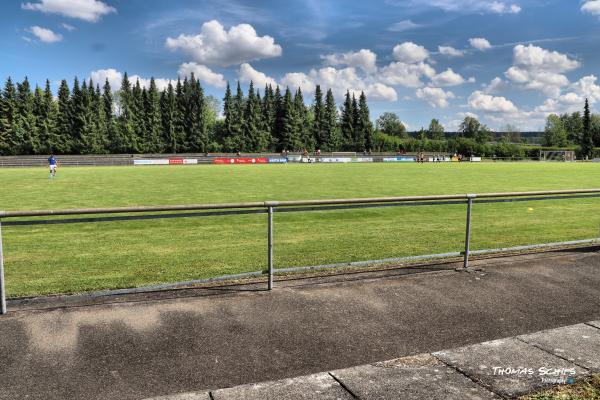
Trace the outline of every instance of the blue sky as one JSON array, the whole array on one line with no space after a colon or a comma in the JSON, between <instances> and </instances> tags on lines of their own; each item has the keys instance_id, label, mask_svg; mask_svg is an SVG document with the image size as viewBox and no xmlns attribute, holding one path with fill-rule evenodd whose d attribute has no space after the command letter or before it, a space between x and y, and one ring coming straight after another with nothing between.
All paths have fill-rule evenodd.
<instances>
[{"instance_id":1,"label":"blue sky","mask_svg":"<svg viewBox=\"0 0 600 400\"><path fill-rule=\"evenodd\" d=\"M222 99L224 82L241 80L245 87L251 79L260 87L268 82L302 88L308 102L316 83L332 89L338 99L348 90L367 93L373 120L384 111L394 111L412 130L428 125L431 118L439 118L448 130L453 130L466 115L474 115L494 129L502 129L508 122L524 130L542 129L547 113L580 110L587 96L593 108L600 99L600 51L600 0L374 0L370 1L332 0L259 0L253 1L193 0L3 0L0 4L0 77L21 80L27 75L32 82L42 84L48 77L54 86L65 77L70 83L74 76L117 82L124 71L145 83L153 75L162 86L170 80L194 72L209 94Z\"/></svg>"}]
</instances>

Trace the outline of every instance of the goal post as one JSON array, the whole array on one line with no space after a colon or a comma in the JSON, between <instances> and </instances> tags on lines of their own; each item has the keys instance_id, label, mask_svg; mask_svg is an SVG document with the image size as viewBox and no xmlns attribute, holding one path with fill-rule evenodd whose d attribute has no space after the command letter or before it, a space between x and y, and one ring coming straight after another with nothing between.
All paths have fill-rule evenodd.
<instances>
[{"instance_id":1,"label":"goal post","mask_svg":"<svg viewBox=\"0 0 600 400\"><path fill-rule=\"evenodd\" d=\"M568 162L572 162L576 160L575 151L569 150L540 150L540 158L539 156L540 161L549 161Z\"/></svg>"}]
</instances>

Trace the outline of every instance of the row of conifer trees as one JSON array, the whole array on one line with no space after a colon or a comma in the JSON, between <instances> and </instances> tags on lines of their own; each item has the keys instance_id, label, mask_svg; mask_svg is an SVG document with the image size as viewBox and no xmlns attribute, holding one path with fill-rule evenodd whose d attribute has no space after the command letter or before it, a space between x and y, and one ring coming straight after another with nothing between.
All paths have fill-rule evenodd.
<instances>
[{"instance_id":1,"label":"row of conifer trees","mask_svg":"<svg viewBox=\"0 0 600 400\"><path fill-rule=\"evenodd\" d=\"M27 78L15 84L10 77L6 81L0 97L0 155L41 154L55 153L60 154L150 153L215 152L258 152L290 150L361 151L372 149L373 133L366 96L362 92L358 99L347 91L343 105L338 111L332 90L325 93L317 86L312 104L307 107L300 89L294 91L268 85L260 92L251 82L246 94L238 83L234 94L228 83L222 103L212 96L206 96L199 81L193 76L167 85L161 92L152 78L146 88L137 80L132 83L125 73L120 86L114 91L107 80L101 85L90 80L80 82L76 77L71 87L63 79L55 97L47 80L44 88L32 86Z\"/></svg>"}]
</instances>

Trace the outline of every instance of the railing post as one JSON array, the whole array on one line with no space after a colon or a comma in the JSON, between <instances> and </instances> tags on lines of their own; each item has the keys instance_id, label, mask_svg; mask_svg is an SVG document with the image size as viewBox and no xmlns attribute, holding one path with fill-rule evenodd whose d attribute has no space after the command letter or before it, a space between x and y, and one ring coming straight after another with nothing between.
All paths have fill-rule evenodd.
<instances>
[{"instance_id":1,"label":"railing post","mask_svg":"<svg viewBox=\"0 0 600 400\"><path fill-rule=\"evenodd\" d=\"M273 286L273 207L269 205L268 210L268 290L272 290Z\"/></svg>"},{"instance_id":2,"label":"railing post","mask_svg":"<svg viewBox=\"0 0 600 400\"><path fill-rule=\"evenodd\" d=\"M2 233L1 218L0 221L0 315L6 314L7 311L6 306L5 283L4 282L4 265L3 252Z\"/></svg>"},{"instance_id":3,"label":"railing post","mask_svg":"<svg viewBox=\"0 0 600 400\"><path fill-rule=\"evenodd\" d=\"M465 244L463 269L467 269L469 265L470 242L471 226L472 207L473 199L477 196L474 194L467 194L467 212L466 223Z\"/></svg>"}]
</instances>

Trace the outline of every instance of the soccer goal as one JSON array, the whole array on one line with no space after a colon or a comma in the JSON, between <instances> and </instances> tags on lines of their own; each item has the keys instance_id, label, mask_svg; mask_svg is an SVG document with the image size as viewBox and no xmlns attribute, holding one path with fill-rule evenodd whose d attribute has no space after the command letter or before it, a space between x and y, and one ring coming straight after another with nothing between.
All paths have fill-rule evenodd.
<instances>
[{"instance_id":1,"label":"soccer goal","mask_svg":"<svg viewBox=\"0 0 600 400\"><path fill-rule=\"evenodd\" d=\"M542 150L539 157L540 161L553 161L568 162L572 162L576 160L575 151L562 151L558 150L546 151Z\"/></svg>"}]
</instances>

